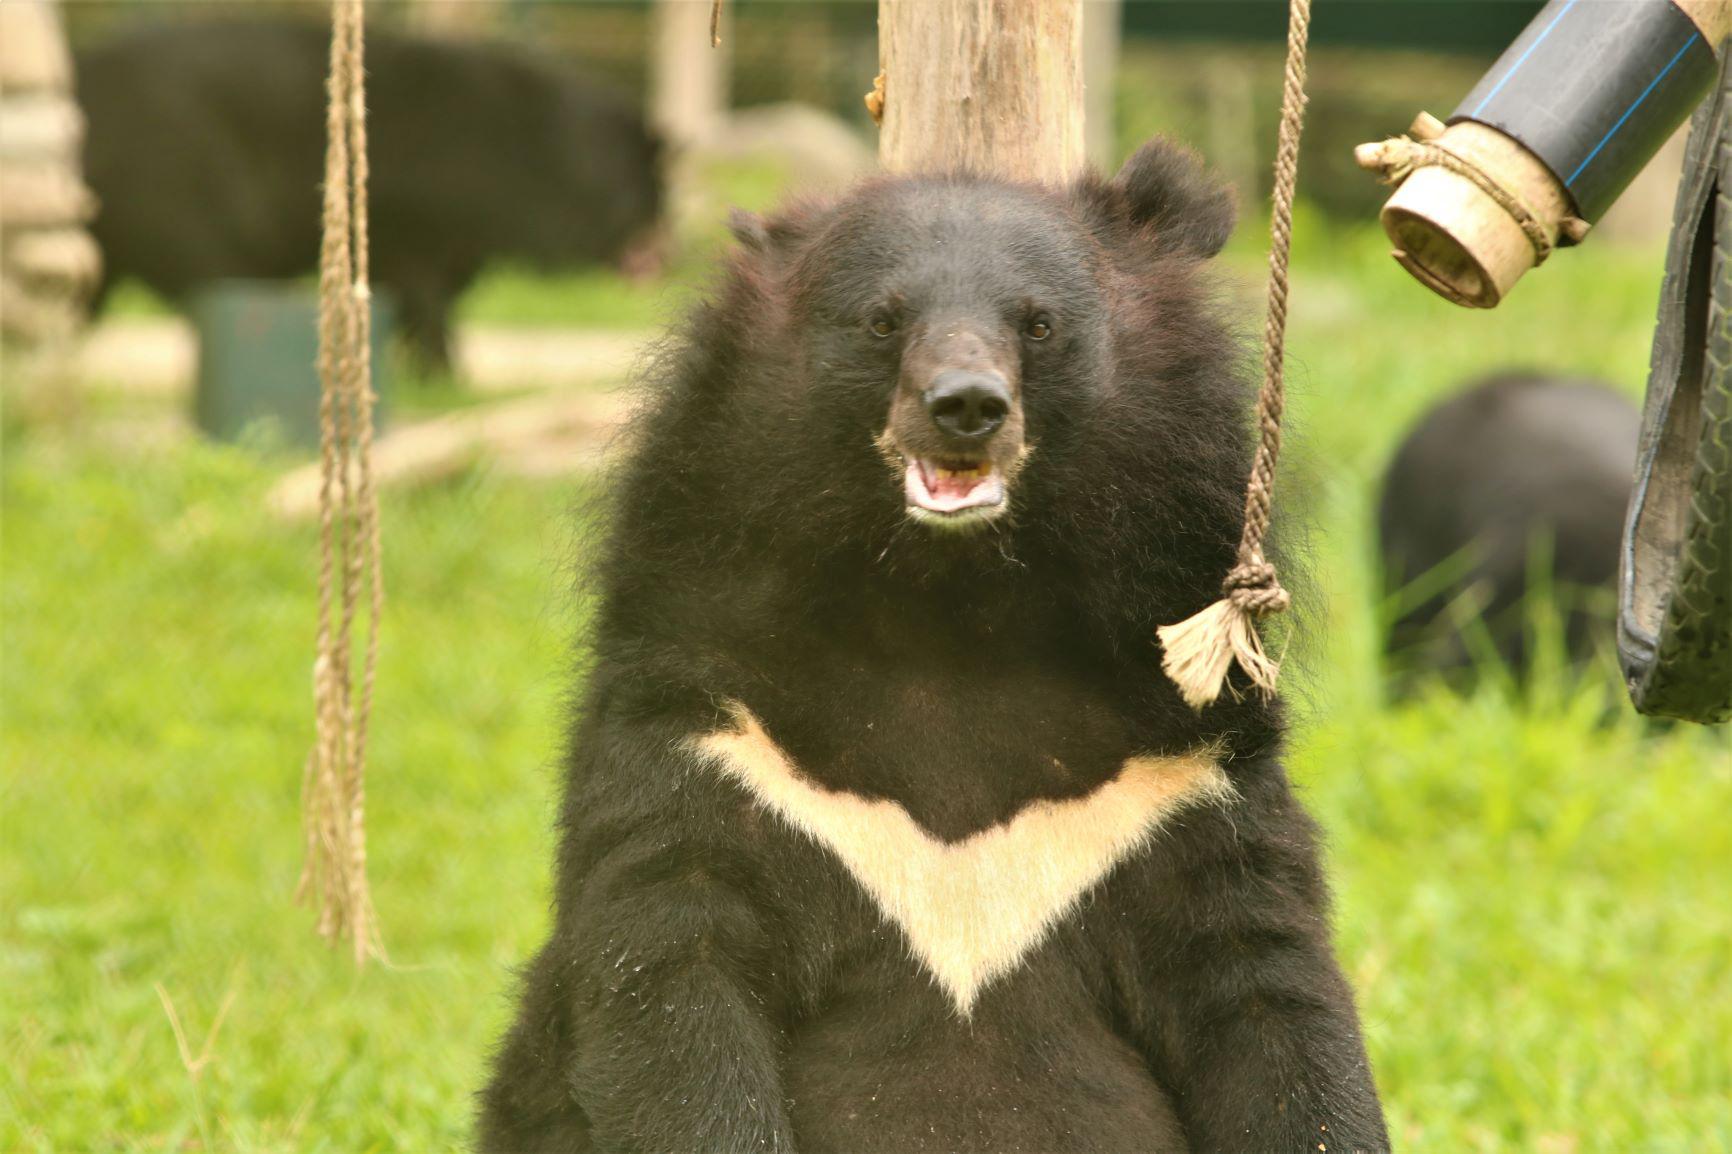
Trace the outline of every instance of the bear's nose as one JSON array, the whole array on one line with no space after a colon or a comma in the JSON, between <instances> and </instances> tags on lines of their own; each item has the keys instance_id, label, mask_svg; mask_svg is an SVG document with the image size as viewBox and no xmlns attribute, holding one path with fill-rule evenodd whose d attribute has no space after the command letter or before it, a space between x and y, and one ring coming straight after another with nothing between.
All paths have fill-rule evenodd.
<instances>
[{"instance_id":1,"label":"bear's nose","mask_svg":"<svg viewBox=\"0 0 1732 1154\"><path fill-rule=\"evenodd\" d=\"M958 370L948 370L938 374L924 396L924 403L930 417L939 430L953 438L981 439L990 435L1002 425L1011 408L1011 395L1005 380L997 374Z\"/></svg>"}]
</instances>

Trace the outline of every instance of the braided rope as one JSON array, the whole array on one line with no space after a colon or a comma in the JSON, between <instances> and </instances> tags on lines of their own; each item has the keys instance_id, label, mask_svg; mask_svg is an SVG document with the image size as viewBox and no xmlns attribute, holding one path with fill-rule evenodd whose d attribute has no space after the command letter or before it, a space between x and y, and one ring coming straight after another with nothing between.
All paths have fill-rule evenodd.
<instances>
[{"instance_id":1,"label":"braided rope","mask_svg":"<svg viewBox=\"0 0 1732 1154\"><path fill-rule=\"evenodd\" d=\"M1274 569L1262 556L1262 542L1271 520L1272 496L1281 440L1281 421L1284 411L1284 366L1293 206L1305 105L1306 54L1310 0L1292 0L1272 202L1270 266L1263 361L1264 379L1258 400L1259 444L1247 488L1245 516L1237 564L1224 583L1224 589L1239 606L1258 616L1285 611L1290 601Z\"/></svg>"},{"instance_id":2,"label":"braided rope","mask_svg":"<svg viewBox=\"0 0 1732 1154\"><path fill-rule=\"evenodd\" d=\"M1245 518L1236 567L1229 575L1223 588L1237 604L1258 616L1285 611L1290 601L1272 565L1264 560L1261 546L1271 518L1272 497L1281 439L1281 421L1284 411L1284 363L1293 209L1305 105L1306 54L1310 0L1292 0L1272 201L1270 268L1263 362L1264 378L1258 401L1259 444L1247 488Z\"/></svg>"},{"instance_id":3,"label":"braided rope","mask_svg":"<svg viewBox=\"0 0 1732 1154\"><path fill-rule=\"evenodd\" d=\"M316 904L318 932L332 942L350 937L357 963L383 954L366 879L363 768L376 665L378 627L383 606L378 515L370 461L373 436L371 376L362 0L332 0L332 36L320 277L319 349L321 456L318 604L314 682L317 734L302 783L306 857L296 897ZM367 632L358 704L352 668L352 638L364 587L367 595Z\"/></svg>"},{"instance_id":4,"label":"braided rope","mask_svg":"<svg viewBox=\"0 0 1732 1154\"><path fill-rule=\"evenodd\" d=\"M1164 650L1163 667L1187 703L1199 709L1217 699L1235 659L1260 691L1272 694L1279 664L1265 654L1253 621L1287 610L1291 599L1262 550L1270 522L1284 407L1284 362L1293 204L1305 107L1306 54L1311 0L1290 0L1288 41L1272 200L1270 270L1264 338L1264 377L1257 403L1259 440L1246 491L1244 522L1235 565L1223 582L1223 598L1186 620L1157 630Z\"/></svg>"}]
</instances>

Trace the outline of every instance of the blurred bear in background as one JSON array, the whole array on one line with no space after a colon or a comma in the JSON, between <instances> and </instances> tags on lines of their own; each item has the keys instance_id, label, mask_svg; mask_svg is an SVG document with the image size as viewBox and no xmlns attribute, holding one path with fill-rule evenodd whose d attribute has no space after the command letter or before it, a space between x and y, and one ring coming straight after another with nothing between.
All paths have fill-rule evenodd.
<instances>
[{"instance_id":1,"label":"blurred bear in background","mask_svg":"<svg viewBox=\"0 0 1732 1154\"><path fill-rule=\"evenodd\" d=\"M1441 674L1458 685L1469 684L1484 658L1496 655L1520 681L1534 660L1530 587L1546 583L1562 623L1565 653L1576 663L1586 662L1610 639L1619 541L1632 484L1640 416L1633 403L1604 384L1585 379L1509 372L1489 378L1427 412L1396 452L1383 481L1377 521L1386 595L1395 599L1395 618L1386 637L1386 651L1399 691L1423 673Z\"/></svg>"},{"instance_id":2,"label":"blurred bear in background","mask_svg":"<svg viewBox=\"0 0 1732 1154\"><path fill-rule=\"evenodd\" d=\"M489 261L518 261L544 268L642 264L652 250L663 199L659 144L627 97L576 76L572 67L505 45L424 39L370 31L367 44L372 280L395 294L403 333L426 368L450 365L449 311L454 301ZM319 253L329 30L321 24L237 19L145 26L82 52L77 59L79 95L88 119L84 172L102 204L93 230L105 256L105 288L130 275L177 303L203 283L220 278L290 278L313 272Z\"/></svg>"}]
</instances>

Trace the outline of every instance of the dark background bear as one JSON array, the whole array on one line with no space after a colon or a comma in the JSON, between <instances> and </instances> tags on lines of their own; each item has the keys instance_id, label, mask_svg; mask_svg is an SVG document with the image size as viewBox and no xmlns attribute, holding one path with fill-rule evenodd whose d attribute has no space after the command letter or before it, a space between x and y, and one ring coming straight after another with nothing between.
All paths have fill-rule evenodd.
<instances>
[{"instance_id":1,"label":"dark background bear","mask_svg":"<svg viewBox=\"0 0 1732 1154\"><path fill-rule=\"evenodd\" d=\"M1249 694L1193 713L1162 674L1154 630L1211 602L1235 553L1249 453L1242 350L1219 318L1203 264L1231 231L1231 199L1184 153L1156 141L1115 179L1056 192L977 179L884 179L834 204L737 225L745 249L667 357L620 487L594 639L595 658L568 765L554 931L533 965L482 1105L485 1150L1378 1150L1388 1144L1350 993L1333 959L1313 827L1293 797L1281 764L1281 708ZM1105 797L1146 757L1168 767L1201 757L1219 786L1137 841L1008 963L960 985L923 943L857 858L895 872L894 845L834 848L868 826L902 822L907 845L941 858ZM992 891L921 932L939 938L992 923L1093 835L1085 828L1006 864ZM714 750L768 734L813 822L802 831L724 768L746 764ZM840 806L863 819L827 844L820 809Z\"/></svg>"},{"instance_id":2,"label":"dark background bear","mask_svg":"<svg viewBox=\"0 0 1732 1154\"><path fill-rule=\"evenodd\" d=\"M1385 644L1397 690L1426 674L1439 674L1460 685L1470 682L1486 659L1495 658L1520 679L1531 667L1538 606L1529 600L1530 589L1546 589L1563 628L1563 652L1580 663L1610 649L1619 543L1632 486L1640 415L1630 400L1600 382L1534 373L1508 373L1485 379L1428 411L1403 440L1384 475L1378 510L1378 531L1386 594L1398 599Z\"/></svg>"},{"instance_id":3,"label":"dark background bear","mask_svg":"<svg viewBox=\"0 0 1732 1154\"><path fill-rule=\"evenodd\" d=\"M512 261L548 268L622 261L649 240L662 203L658 145L626 98L522 49L372 33L367 40L372 278L394 292L410 346L432 367L449 363L448 313L454 300L489 261ZM175 301L213 278L290 278L313 271L318 255L324 144L328 29L294 20L230 20L145 26L93 47L77 56L78 94L88 119L83 173L101 202L93 230L104 253L107 285L130 275Z\"/></svg>"}]
</instances>

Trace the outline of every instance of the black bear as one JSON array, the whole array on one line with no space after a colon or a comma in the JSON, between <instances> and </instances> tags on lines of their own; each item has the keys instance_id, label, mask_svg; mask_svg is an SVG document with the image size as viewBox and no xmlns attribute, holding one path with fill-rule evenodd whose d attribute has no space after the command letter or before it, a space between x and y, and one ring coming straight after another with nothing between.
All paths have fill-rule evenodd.
<instances>
[{"instance_id":1,"label":"black bear","mask_svg":"<svg viewBox=\"0 0 1732 1154\"><path fill-rule=\"evenodd\" d=\"M736 223L743 248L667 357L620 484L594 633L595 655L565 780L555 919L481 1102L480 1145L490 1151L1349 1151L1388 1144L1350 990L1333 957L1314 830L1283 773L1281 706L1248 693L1193 713L1162 674L1155 631L1214 600L1240 534L1251 390L1203 266L1230 234L1233 200L1185 151L1155 140L1110 183L1090 176L1061 191L968 176L879 179L832 203Z\"/></svg>"},{"instance_id":2,"label":"black bear","mask_svg":"<svg viewBox=\"0 0 1732 1154\"><path fill-rule=\"evenodd\" d=\"M503 46L373 33L367 42L372 275L396 296L409 347L431 368L449 360L448 313L453 302L489 261L513 260L550 268L636 260L649 251L662 201L659 144L628 100L550 60ZM140 27L80 53L77 63L80 102L88 119L83 170L101 205L92 230L105 255L106 285L132 275L174 301L207 282L222 277L287 278L313 272L319 255L329 27L291 20L218 19Z\"/></svg>"},{"instance_id":3,"label":"black bear","mask_svg":"<svg viewBox=\"0 0 1732 1154\"><path fill-rule=\"evenodd\" d=\"M1471 684L1483 661L1494 656L1520 679L1530 670L1534 621L1527 595L1534 580L1546 582L1563 625L1565 653L1580 663L1610 648L1620 535L1633 481L1640 415L1632 401L1598 381L1514 371L1487 378L1426 412L1398 448L1383 479L1376 518L1386 591L1396 608L1384 644L1397 692L1435 673L1464 688Z\"/></svg>"}]
</instances>

